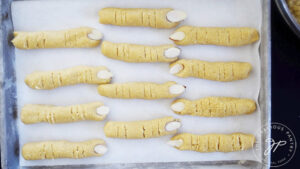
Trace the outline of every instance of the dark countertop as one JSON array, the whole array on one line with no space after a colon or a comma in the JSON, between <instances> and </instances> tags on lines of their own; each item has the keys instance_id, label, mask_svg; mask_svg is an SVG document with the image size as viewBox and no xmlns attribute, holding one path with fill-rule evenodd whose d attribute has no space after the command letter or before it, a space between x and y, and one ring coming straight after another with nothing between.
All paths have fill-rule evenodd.
<instances>
[{"instance_id":1,"label":"dark countertop","mask_svg":"<svg viewBox=\"0 0 300 169\"><path fill-rule=\"evenodd\" d=\"M272 13L271 18L272 34L272 122L278 122L284 124L290 128L296 136L296 140L300 141L300 73L300 39L291 31L281 15L274 1L272 1ZM299 168L300 164L299 158L300 154L299 144L294 157L289 163L279 168L286 168L293 169Z\"/></svg>"}]
</instances>

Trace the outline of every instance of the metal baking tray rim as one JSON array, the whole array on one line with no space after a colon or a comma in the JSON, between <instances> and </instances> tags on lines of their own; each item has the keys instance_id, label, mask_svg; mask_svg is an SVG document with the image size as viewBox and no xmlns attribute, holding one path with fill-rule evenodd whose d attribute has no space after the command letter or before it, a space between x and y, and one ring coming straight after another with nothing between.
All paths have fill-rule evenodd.
<instances>
[{"instance_id":1,"label":"metal baking tray rim","mask_svg":"<svg viewBox=\"0 0 300 169\"><path fill-rule=\"evenodd\" d=\"M261 163L256 161L245 160L215 161L189 162L148 163L118 164L94 165L73 165L25 167L19 165L19 142L17 126L17 115L16 78L14 67L15 61L15 53L14 48L10 42L12 38L13 26L11 12L11 4L13 0L7 0L3 1L0 1L1 18L1 25L0 40L1 38L0 48L2 61L0 63L0 76L1 88L0 92L1 96L0 98L1 104L1 127L1 164L2 168L17 168L32 169L53 168L57 169L62 168L96 168L100 167L105 169L112 168L121 168L125 169L134 168L162 168L160 169L169 168L195 168L207 166L243 166L249 168L269 168L270 164L270 156L263 156L263 152L269 145L264 141L262 141L262 152L263 159ZM261 42L259 50L261 59L261 87L258 101L261 109L262 122L262 126L271 125L271 64L270 17L270 0L261 0L263 12L263 21L261 31ZM262 134L262 140L270 137L270 130L265 130Z\"/></svg>"}]
</instances>

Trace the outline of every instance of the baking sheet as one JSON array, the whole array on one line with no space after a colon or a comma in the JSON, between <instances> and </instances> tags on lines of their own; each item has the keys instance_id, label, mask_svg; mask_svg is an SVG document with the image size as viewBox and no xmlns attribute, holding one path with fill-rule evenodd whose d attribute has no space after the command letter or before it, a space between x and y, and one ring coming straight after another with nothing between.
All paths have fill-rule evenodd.
<instances>
[{"instance_id":1,"label":"baking sheet","mask_svg":"<svg viewBox=\"0 0 300 169\"><path fill-rule=\"evenodd\" d=\"M259 145L260 141L259 131L261 122L259 110L250 115L224 118L207 118L184 116L178 116L168 108L173 99L152 100L126 100L105 98L97 94L97 86L91 85L79 85L60 88L48 91L36 91L27 87L23 81L26 75L37 70L54 70L79 65L106 65L114 74L113 82L142 81L163 82L171 80L187 86L187 90L181 97L195 99L207 96L227 96L251 98L257 100L260 86L260 65L258 49L259 42L253 45L235 48L208 46L190 46L182 47L182 58L193 59L199 59L211 61L244 61L253 64L253 71L248 79L234 82L223 83L191 78L183 79L168 74L168 63L145 63L139 64L127 63L107 58L101 54L100 47L89 49L62 49L16 50L18 108L19 112L23 105L28 103L65 105L85 103L95 101L102 101L111 108L111 113L106 120L120 120L124 121L152 119L167 116L172 116L181 119L183 126L178 132L189 132L197 134L243 132L255 134ZM119 27L98 24L98 10L104 7L112 6L119 7L140 7L153 8L170 7L186 11L189 17L180 25L211 26L249 26L260 30L261 22L261 4L259 0L225 0L221 1L215 0L190 0L186 1L176 0L167 0L163 1L155 0L127 0L93 1L95 0L81 1L23 1L13 2L12 9L14 29L25 31L55 30L86 26L97 28L104 33L104 39L113 42L123 42L156 45L173 43L167 37L176 29L162 29L127 27ZM45 165L88 164L163 162L200 161L241 160L261 160L256 154L260 155L260 149L255 153L251 150L242 152L224 153L201 153L185 151L179 151L165 144L171 136L142 140L123 140L106 138L102 130L105 122L82 122L52 125L46 124L24 125L19 121L20 146L27 142L36 141L65 139L75 141L80 141L95 138L103 138L109 146L109 152L101 158L96 157L78 160L70 159L63 159L36 161L25 161L20 154L20 165L24 166Z\"/></svg>"}]
</instances>

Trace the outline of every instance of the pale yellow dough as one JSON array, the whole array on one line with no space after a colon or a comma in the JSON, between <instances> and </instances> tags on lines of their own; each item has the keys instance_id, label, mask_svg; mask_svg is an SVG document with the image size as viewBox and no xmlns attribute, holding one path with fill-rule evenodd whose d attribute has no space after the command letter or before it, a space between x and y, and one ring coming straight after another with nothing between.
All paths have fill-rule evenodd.
<instances>
[{"instance_id":1,"label":"pale yellow dough","mask_svg":"<svg viewBox=\"0 0 300 169\"><path fill-rule=\"evenodd\" d=\"M82 28L77 28L57 31L53 31L31 32L14 32L14 38L12 42L16 48L23 49L28 49L49 48L82 48L95 47L99 45L100 44L100 40L93 40L89 38L88 39L88 34L92 32L94 28L84 27L80 27Z\"/></svg>"},{"instance_id":2,"label":"pale yellow dough","mask_svg":"<svg viewBox=\"0 0 300 169\"><path fill-rule=\"evenodd\" d=\"M253 43L259 40L259 34L257 30L253 28L243 27L235 27L237 28L229 27L201 27L187 26L183 26L179 28L174 32L182 32L186 35L185 36L183 40L174 40L174 42L178 45L189 45L193 44L210 45L231 46L241 46Z\"/></svg>"},{"instance_id":3,"label":"pale yellow dough","mask_svg":"<svg viewBox=\"0 0 300 169\"><path fill-rule=\"evenodd\" d=\"M198 60L188 60L182 59L170 64L170 67L172 67L176 64L182 65L183 69L179 72L175 74L176 76L181 77L193 77L210 80L227 82L230 81L240 80L244 79L248 77L252 69L252 67L250 63L244 62L210 62Z\"/></svg>"},{"instance_id":4,"label":"pale yellow dough","mask_svg":"<svg viewBox=\"0 0 300 169\"><path fill-rule=\"evenodd\" d=\"M174 147L180 150L189 150L206 153L209 152L227 152L242 151L247 150L253 148L253 146L255 142L255 136L254 136L250 134L236 133L228 134L212 134L198 135L186 133L182 133L175 136L170 139L173 140L182 140L182 145Z\"/></svg>"},{"instance_id":5,"label":"pale yellow dough","mask_svg":"<svg viewBox=\"0 0 300 169\"><path fill-rule=\"evenodd\" d=\"M168 12L172 11L174 9L168 8L157 9L137 8L104 8L99 11L100 23L104 24L108 24L120 26L141 26L145 27L162 28L172 28L178 25L179 23L180 22L175 22L173 23L168 21L166 16Z\"/></svg>"},{"instance_id":6,"label":"pale yellow dough","mask_svg":"<svg viewBox=\"0 0 300 169\"><path fill-rule=\"evenodd\" d=\"M106 116L107 115L104 116L97 114L97 108L103 106L103 103L99 102L92 102L94 103L81 104L77 105L65 106L43 105L37 104L28 104L23 107L21 111L21 119L23 123L28 124L38 123L45 122L53 124L58 123L63 123L80 121L85 120L92 120L99 121L103 120Z\"/></svg>"},{"instance_id":7,"label":"pale yellow dough","mask_svg":"<svg viewBox=\"0 0 300 169\"><path fill-rule=\"evenodd\" d=\"M106 67L102 66L76 66L74 67L60 70L54 71L34 72L26 76L25 81L26 84L30 87L34 89L52 89L63 86L69 85L73 85L82 83L93 84L100 84L109 83L111 79L101 79L97 76L98 72L104 70L108 70Z\"/></svg>"},{"instance_id":8,"label":"pale yellow dough","mask_svg":"<svg viewBox=\"0 0 300 169\"><path fill-rule=\"evenodd\" d=\"M99 154L94 151L94 147L97 145L105 145L105 142L101 139L93 139L95 140L90 140L81 142L59 141L53 141L35 142L24 144L22 150L22 154L25 160L38 160L47 159L68 158L72 158L76 159L89 157L98 156L102 156L102 154Z\"/></svg>"},{"instance_id":9,"label":"pale yellow dough","mask_svg":"<svg viewBox=\"0 0 300 169\"><path fill-rule=\"evenodd\" d=\"M169 98L173 98L181 94L171 94L169 90L169 86L176 84L176 82L175 82L170 81L162 84L147 82L133 82L125 83L107 84L99 85L98 90L99 94L103 96L114 98L131 99L154 99Z\"/></svg>"},{"instance_id":10,"label":"pale yellow dough","mask_svg":"<svg viewBox=\"0 0 300 169\"><path fill-rule=\"evenodd\" d=\"M165 127L167 123L175 121L179 121L178 120L173 118L174 117L166 117L158 119L143 121L123 122L111 121L107 122L104 127L105 136L115 138L133 139L137 139L150 138L163 136L176 133L177 131L178 130L170 131L166 131Z\"/></svg>"},{"instance_id":11,"label":"pale yellow dough","mask_svg":"<svg viewBox=\"0 0 300 169\"><path fill-rule=\"evenodd\" d=\"M201 99L190 101L192 100L182 99L178 99L173 102L172 105L178 103L183 103L184 105L184 109L180 111L173 111L178 114L183 115L189 115L207 117L220 117L233 116L247 114L253 113L256 109L256 102L250 99L246 99L229 97L207 97Z\"/></svg>"},{"instance_id":12,"label":"pale yellow dough","mask_svg":"<svg viewBox=\"0 0 300 169\"><path fill-rule=\"evenodd\" d=\"M127 62L171 62L177 60L177 57L172 58L168 58L164 56L166 50L170 48L174 48L176 46L172 45L148 46L124 43L114 43L106 41L103 41L102 45L101 46L101 50L102 54L110 58L120 60Z\"/></svg>"}]
</instances>

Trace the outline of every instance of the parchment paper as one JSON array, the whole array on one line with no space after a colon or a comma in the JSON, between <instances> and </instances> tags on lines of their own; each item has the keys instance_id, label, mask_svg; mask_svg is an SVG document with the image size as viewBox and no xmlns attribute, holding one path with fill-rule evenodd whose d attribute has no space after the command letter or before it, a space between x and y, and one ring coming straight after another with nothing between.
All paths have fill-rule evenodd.
<instances>
[{"instance_id":1,"label":"parchment paper","mask_svg":"<svg viewBox=\"0 0 300 169\"><path fill-rule=\"evenodd\" d=\"M250 77L244 80L224 83L192 78L178 78L168 73L169 69L167 63L128 63L110 59L101 54L100 47L85 49L62 49L16 50L18 108L19 114L23 104L43 104L66 105L85 103L95 101L102 101L112 109L106 121L98 122L89 121L55 125L45 124L24 125L19 119L20 147L26 142L64 139L74 141L79 141L96 138L103 138L107 143L109 151L105 156L82 159L66 159L25 161L20 153L20 164L24 166L47 165L127 163L164 162L199 161L238 160L260 160L252 150L242 152L224 153L202 153L187 151L180 151L165 144L172 136L167 136L158 138L141 140L127 140L106 138L103 131L103 126L107 120L127 121L152 119L167 116L173 116L180 119L183 125L179 132L189 132L197 134L242 132L255 134L259 146L260 136L257 132L260 128L261 120L259 111L249 115L221 118L209 118L186 116L179 116L173 113L169 107L173 99L150 100L132 100L110 99L98 95L96 85L80 85L64 87L47 91L32 90L24 84L24 79L27 74L37 70L41 71L61 69L78 65L106 65L114 74L113 82L145 81L162 82L173 80L188 87L182 98L196 99L207 96L222 96L243 97L257 100L260 86L260 61L258 49L259 42L252 45L241 47L192 46L180 47L182 51L181 58L192 59L198 59L210 61L242 61L251 63L253 67ZM260 0L150 0L105 0L101 1L87 0L61 1L21 1L13 2L12 7L14 30L19 31L31 31L56 30L87 26L96 28L103 32L105 40L116 42L124 42L151 45L169 44L174 43L167 37L176 29L159 29L135 27L124 27L101 25L98 21L98 10L104 7L158 8L169 7L185 11L189 17L180 25L211 26L236 26L253 27L259 30L262 22L261 5Z\"/></svg>"}]
</instances>

